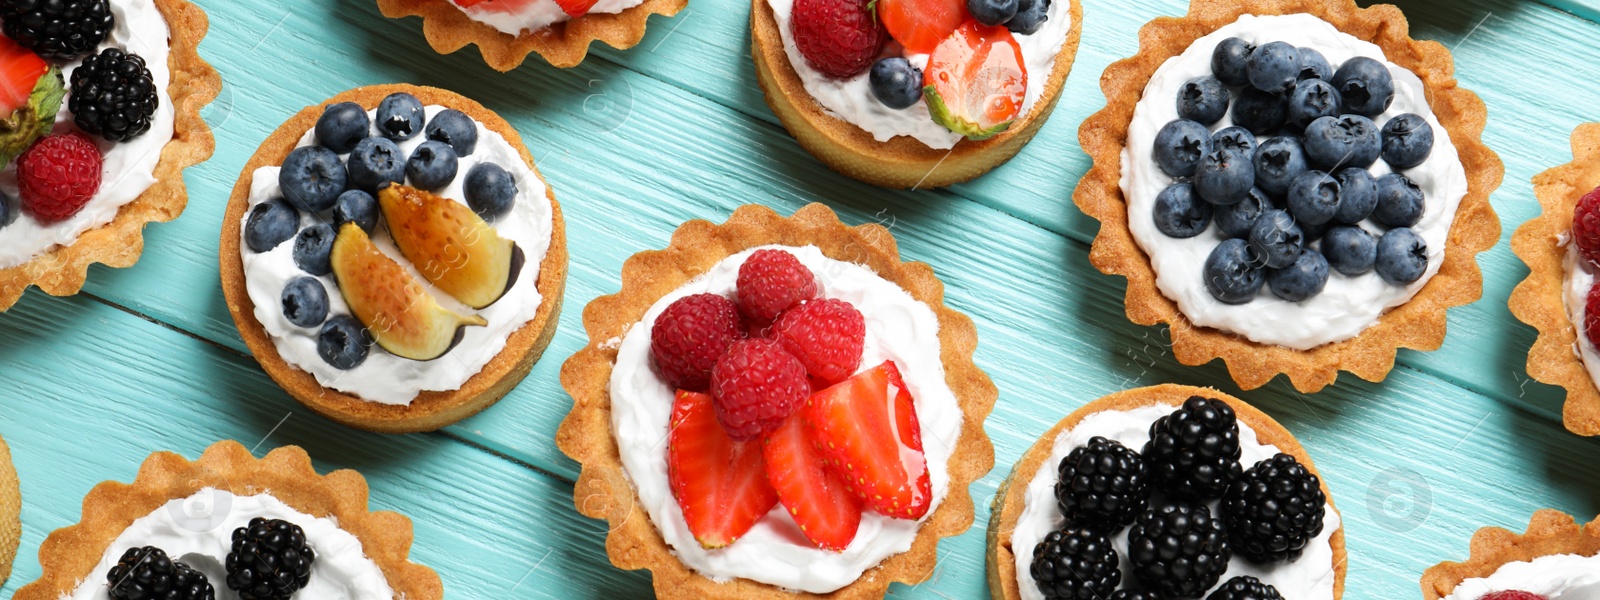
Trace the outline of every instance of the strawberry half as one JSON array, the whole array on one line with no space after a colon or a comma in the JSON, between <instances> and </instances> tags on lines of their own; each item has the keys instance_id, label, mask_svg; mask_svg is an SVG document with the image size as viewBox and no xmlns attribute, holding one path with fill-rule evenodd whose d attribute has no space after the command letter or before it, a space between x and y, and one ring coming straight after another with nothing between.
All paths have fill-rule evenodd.
<instances>
[{"instance_id":1,"label":"strawberry half","mask_svg":"<svg viewBox=\"0 0 1600 600\"><path fill-rule=\"evenodd\" d=\"M832 470L844 479L849 490L875 510L890 517L916 520L926 515L932 500L931 484L913 400L893 362L888 361L813 395L799 413L808 425L808 432Z\"/></svg>"},{"instance_id":2,"label":"strawberry half","mask_svg":"<svg viewBox=\"0 0 1600 600\"><path fill-rule=\"evenodd\" d=\"M591 8L597 3L597 0L556 0L557 4L561 7L566 14L574 18L580 17L588 13Z\"/></svg>"},{"instance_id":3,"label":"strawberry half","mask_svg":"<svg viewBox=\"0 0 1600 600\"><path fill-rule=\"evenodd\" d=\"M5 119L17 110L28 105L31 96L39 79L49 71L49 65L36 54L7 37L0 36L0 119Z\"/></svg>"},{"instance_id":4,"label":"strawberry half","mask_svg":"<svg viewBox=\"0 0 1600 600\"><path fill-rule=\"evenodd\" d=\"M969 19L934 49L924 72L924 93L934 120L949 129L974 140L986 139L1003 131L1020 115L1027 88L1027 69L1020 46L1005 26L985 26Z\"/></svg>"},{"instance_id":5,"label":"strawberry half","mask_svg":"<svg viewBox=\"0 0 1600 600\"><path fill-rule=\"evenodd\" d=\"M925 54L930 53L955 30L970 19L965 0L875 0L879 19L891 37L911 52Z\"/></svg>"},{"instance_id":6,"label":"strawberry half","mask_svg":"<svg viewBox=\"0 0 1600 600\"><path fill-rule=\"evenodd\" d=\"M809 540L820 548L834 552L843 552L855 538L862 515L862 502L846 488L845 483L826 466L801 418L792 416L767 437L763 447L768 480L776 491L781 502Z\"/></svg>"},{"instance_id":7,"label":"strawberry half","mask_svg":"<svg viewBox=\"0 0 1600 600\"><path fill-rule=\"evenodd\" d=\"M777 494L767 479L761 441L734 442L718 423L711 395L678 391L673 405L668 450L668 473L670 486L682 510L690 531L701 545L708 549L720 548L735 542L778 503Z\"/></svg>"}]
</instances>

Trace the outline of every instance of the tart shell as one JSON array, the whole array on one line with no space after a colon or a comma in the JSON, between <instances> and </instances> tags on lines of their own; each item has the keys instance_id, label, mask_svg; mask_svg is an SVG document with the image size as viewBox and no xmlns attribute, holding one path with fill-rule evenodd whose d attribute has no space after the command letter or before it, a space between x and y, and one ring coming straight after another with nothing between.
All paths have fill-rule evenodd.
<instances>
[{"instance_id":1,"label":"tart shell","mask_svg":"<svg viewBox=\"0 0 1600 600\"><path fill-rule=\"evenodd\" d=\"M993 447L982 426L999 394L991 380L972 361L978 338L971 319L944 306L942 284L927 264L901 262L893 235L879 224L848 227L826 205L810 204L787 219L762 206L743 205L722 225L694 219L677 228L667 249L635 253L623 266L621 292L593 300L583 311L589 344L566 361L561 372L561 383L575 403L558 430L556 442L565 454L582 464L582 471L573 491L578 512L609 523L606 547L611 563L625 570L651 570L657 597L688 599L727 598L760 599L803 598L865 599L883 597L891 582L915 583L925 580L935 567L938 539L963 533L975 518L968 486L993 468ZM814 245L831 258L863 265L931 308L938 319L942 362L951 388L965 416L959 440L949 462L950 486L944 502L925 519L909 551L884 560L847 586L823 596L789 591L743 578L720 584L682 565L648 517L628 479L612 434L609 381L619 348L613 341L626 335L656 301L707 270L726 257L748 248L769 244Z\"/></svg>"},{"instance_id":2,"label":"tart shell","mask_svg":"<svg viewBox=\"0 0 1600 600\"><path fill-rule=\"evenodd\" d=\"M0 438L0 584L4 584L11 572L13 562L19 547L21 530L20 515L21 504L20 485L13 463L10 451L3 438Z\"/></svg>"},{"instance_id":3,"label":"tart shell","mask_svg":"<svg viewBox=\"0 0 1600 600\"><path fill-rule=\"evenodd\" d=\"M243 495L267 493L296 510L320 518L330 518L360 541L363 553L377 564L399 599L430 600L443 598L442 582L435 571L407 560L413 540L411 520L395 512L368 512L368 484L359 473L345 469L318 476L306 452L295 445L277 448L258 461L242 444L230 440L213 444L193 463L171 452L157 452L146 459L131 485L109 480L95 486L84 499L80 523L51 532L38 551L42 577L18 590L14 600L55 600L71 593L83 581L102 579L104 574L92 572L108 548L134 521L152 513L173 499L186 498L208 487Z\"/></svg>"},{"instance_id":4,"label":"tart shell","mask_svg":"<svg viewBox=\"0 0 1600 600\"><path fill-rule=\"evenodd\" d=\"M199 56L198 47L210 26L205 12L187 0L153 0L170 29L168 66L172 77L167 89L175 110L173 139L164 146L153 173L156 182L131 202L121 207L111 222L83 233L72 244L56 247L20 265L0 270L0 312L12 307L30 285L54 296L71 296L82 290L90 264L98 263L119 269L135 265L143 249L142 229L147 223L173 221L185 208L188 198L182 170L208 160L215 148L213 134L199 112L219 94L223 82L216 70Z\"/></svg>"},{"instance_id":5,"label":"tart shell","mask_svg":"<svg viewBox=\"0 0 1600 600\"><path fill-rule=\"evenodd\" d=\"M1530 561L1543 556L1565 554L1592 556L1600 554L1600 518L1581 526L1573 517L1557 511L1548 509L1535 512L1526 531L1520 535L1499 527L1485 527L1475 532L1470 543L1470 554L1467 562L1442 562L1424 571L1420 582L1424 600L1437 600L1451 594L1460 583L1467 579L1488 577L1507 563Z\"/></svg>"},{"instance_id":6,"label":"tart shell","mask_svg":"<svg viewBox=\"0 0 1600 600\"><path fill-rule=\"evenodd\" d=\"M1235 411L1237 418L1256 433L1261 443L1271 445L1292 456L1320 479L1328 505L1333 506L1333 497L1326 480L1317 471L1309 455L1288 430L1265 413L1241 400L1214 389L1171 384L1164 384L1118 392L1096 400L1074 411L1049 430L1023 454L993 500L987 538L987 569L990 594L994 599L1015 600L1021 598L1015 562L1015 552L1011 544L1011 534L1024 509L1025 491L1032 478L1050 457L1059 434L1078 425L1085 418L1096 413L1162 404L1177 408L1192 395L1218 399L1228 404ZM1334 599L1342 598L1347 567L1343 521L1330 538L1335 574Z\"/></svg>"},{"instance_id":7,"label":"tart shell","mask_svg":"<svg viewBox=\"0 0 1600 600\"><path fill-rule=\"evenodd\" d=\"M1221 358L1240 388L1255 389L1283 373L1300 392L1316 392L1335 381L1341 369L1369 381L1381 381L1391 370L1399 347L1433 351L1441 345L1446 331L1446 309L1470 303L1482 296L1482 276L1474 257L1497 243L1501 226L1489 202L1489 194L1499 186L1505 170L1500 158L1480 141L1486 118L1485 104L1473 93L1457 86L1450 52L1438 42L1411 40L1404 15L1393 5L1376 5L1362 10L1349 0L1194 0L1186 17L1157 18L1140 29L1140 53L1110 65L1100 80L1108 105L1082 123L1078 139L1094 163L1073 194L1078 208L1102 224L1090 251L1090 261L1103 273L1127 277L1126 314L1137 325L1168 324L1174 354L1181 364L1194 366ZM1134 110L1154 72L1168 59L1185 51L1195 40L1234 21L1242 14L1269 15L1309 12L1343 32L1378 45L1390 61L1414 72L1424 82L1429 104L1457 148L1467 176L1468 190L1456 213L1440 269L1411 300L1384 313L1378 321L1355 337L1302 351L1274 345L1256 343L1238 335L1192 324L1174 302L1160 292L1149 260L1129 231L1126 199L1120 187L1121 160Z\"/></svg>"},{"instance_id":8,"label":"tart shell","mask_svg":"<svg viewBox=\"0 0 1600 600\"><path fill-rule=\"evenodd\" d=\"M482 411L514 388L526 376L554 336L563 297L568 261L563 216L554 193L546 181L546 197L553 209L550 248L540 265L537 287L544 300L533 319L511 334L503 350L455 391L423 391L408 405L391 405L368 401L318 384L315 376L284 361L268 333L256 319L243 272L240 227L248 206L252 175L261 166L280 165L307 131L311 130L327 105L352 101L371 111L387 95L398 92L412 93L426 105L444 105L461 111L501 136L518 151L530 169L544 181L515 128L479 103L445 90L401 84L361 87L340 94L319 105L305 108L278 128L247 163L234 189L223 220L220 257L221 278L227 304L241 336L265 371L300 403L328 418L354 428L386 433L404 433L436 430Z\"/></svg>"},{"instance_id":9,"label":"tart shell","mask_svg":"<svg viewBox=\"0 0 1600 600\"><path fill-rule=\"evenodd\" d=\"M1072 22L1042 95L1028 112L1003 133L982 141L963 139L950 150L934 149L909 136L898 136L881 143L862 128L833 116L807 92L790 62L768 0L751 0L752 55L766 102L801 146L835 171L870 184L893 188L938 188L970 180L1008 160L1033 138L1053 109L1072 67L1080 40L1083 14L1079 0L1069 0Z\"/></svg>"},{"instance_id":10,"label":"tart shell","mask_svg":"<svg viewBox=\"0 0 1600 600\"><path fill-rule=\"evenodd\" d=\"M537 53L553 66L561 68L575 67L585 59L591 42L598 40L618 49L628 49L637 44L644 36L649 16L656 14L672 16L684 8L689 0L644 0L641 4L616 13L592 13L551 25L533 32L524 31L514 36L472 19L448 0L377 0L380 11L385 17L396 19L413 16L422 17L424 35L431 47L440 54L451 54L469 44L477 44L486 63L492 68L504 72L518 67L530 53Z\"/></svg>"},{"instance_id":11,"label":"tart shell","mask_svg":"<svg viewBox=\"0 0 1600 600\"><path fill-rule=\"evenodd\" d=\"M1569 318L1564 305L1565 256L1567 251L1559 238L1570 230L1576 204L1581 196L1600 185L1600 122L1577 127L1571 135L1573 162L1544 171L1533 178L1534 193L1541 207L1541 214L1518 227L1512 237L1512 250L1529 268L1529 275L1514 288L1508 304L1513 315L1539 332L1529 352L1526 371L1535 380L1564 388L1567 394L1562 419L1568 431L1588 436L1600 434L1600 393L1578 353L1579 333Z\"/></svg>"}]
</instances>

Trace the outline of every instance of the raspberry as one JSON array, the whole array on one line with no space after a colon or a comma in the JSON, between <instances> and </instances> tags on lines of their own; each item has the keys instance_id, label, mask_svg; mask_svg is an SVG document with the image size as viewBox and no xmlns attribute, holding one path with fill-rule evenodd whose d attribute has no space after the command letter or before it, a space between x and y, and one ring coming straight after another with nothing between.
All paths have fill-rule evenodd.
<instances>
[{"instance_id":1,"label":"raspberry","mask_svg":"<svg viewBox=\"0 0 1600 600\"><path fill-rule=\"evenodd\" d=\"M1515 590L1492 592L1481 597L1479 600L1548 600L1543 596L1525 591Z\"/></svg>"},{"instance_id":2,"label":"raspberry","mask_svg":"<svg viewBox=\"0 0 1600 600\"><path fill-rule=\"evenodd\" d=\"M1600 348L1600 282L1596 282L1588 292L1584 316L1584 332L1590 342Z\"/></svg>"},{"instance_id":3,"label":"raspberry","mask_svg":"<svg viewBox=\"0 0 1600 600\"><path fill-rule=\"evenodd\" d=\"M1582 196L1575 208L1571 232L1572 240L1576 245L1581 255L1592 264L1600 265L1600 188L1596 188Z\"/></svg>"},{"instance_id":4,"label":"raspberry","mask_svg":"<svg viewBox=\"0 0 1600 600\"><path fill-rule=\"evenodd\" d=\"M740 267L737 278L738 308L752 330L762 329L777 320L781 313L797 303L817 297L819 289L815 276L792 254L784 250L764 249L752 253Z\"/></svg>"},{"instance_id":5,"label":"raspberry","mask_svg":"<svg viewBox=\"0 0 1600 600\"><path fill-rule=\"evenodd\" d=\"M712 372L711 387L717 418L732 439L739 441L755 439L778 428L786 418L801 406L811 394L803 364L774 341L762 339L748 339L735 342L716 364Z\"/></svg>"},{"instance_id":6,"label":"raspberry","mask_svg":"<svg viewBox=\"0 0 1600 600\"><path fill-rule=\"evenodd\" d=\"M71 217L93 198L101 184L103 158L99 150L92 141L79 133L46 136L41 139L17 159L17 172L22 207L40 221L53 222Z\"/></svg>"},{"instance_id":7,"label":"raspberry","mask_svg":"<svg viewBox=\"0 0 1600 600\"><path fill-rule=\"evenodd\" d=\"M858 310L846 300L823 299L805 302L784 313L773 327L773 338L802 363L810 376L827 385L839 383L854 374L860 365L863 350L865 331L864 319Z\"/></svg>"},{"instance_id":8,"label":"raspberry","mask_svg":"<svg viewBox=\"0 0 1600 600\"><path fill-rule=\"evenodd\" d=\"M731 345L743 337L737 312L732 300L713 294L696 294L674 301L656 318L651 334L651 352L660 375L673 388L694 392L704 392L708 390L713 367Z\"/></svg>"},{"instance_id":9,"label":"raspberry","mask_svg":"<svg viewBox=\"0 0 1600 600\"><path fill-rule=\"evenodd\" d=\"M796 45L808 64L824 74L837 78L849 78L868 68L880 54L887 38L884 28L879 24L868 0L796 0L793 6L792 27Z\"/></svg>"}]
</instances>

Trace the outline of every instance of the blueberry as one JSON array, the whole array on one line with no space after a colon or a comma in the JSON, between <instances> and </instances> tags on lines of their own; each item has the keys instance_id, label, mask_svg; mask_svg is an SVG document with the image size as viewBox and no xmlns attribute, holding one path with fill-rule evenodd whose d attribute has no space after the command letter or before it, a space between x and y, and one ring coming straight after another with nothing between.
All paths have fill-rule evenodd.
<instances>
[{"instance_id":1,"label":"blueberry","mask_svg":"<svg viewBox=\"0 0 1600 600\"><path fill-rule=\"evenodd\" d=\"M1302 131L1317 118L1339 116L1340 102L1338 93L1329 82L1318 79L1307 79L1297 83L1289 97L1287 108L1287 124Z\"/></svg>"},{"instance_id":2,"label":"blueberry","mask_svg":"<svg viewBox=\"0 0 1600 600\"><path fill-rule=\"evenodd\" d=\"M1154 160L1164 173L1174 177L1186 177L1193 176L1202 157L1211 151L1211 134L1205 126L1192 120L1179 119L1168 123L1159 130L1156 136L1153 153Z\"/></svg>"},{"instance_id":3,"label":"blueberry","mask_svg":"<svg viewBox=\"0 0 1600 600\"><path fill-rule=\"evenodd\" d=\"M446 109L436 114L427 124L424 131L427 139L442 142L450 145L459 157L466 157L474 154L478 138L477 124L463 112L453 109Z\"/></svg>"},{"instance_id":4,"label":"blueberry","mask_svg":"<svg viewBox=\"0 0 1600 600\"><path fill-rule=\"evenodd\" d=\"M1191 184L1179 182L1171 185L1158 194L1153 211L1156 227L1166 236L1176 238L1188 238L1202 233L1211 222L1213 210L1211 205L1197 197Z\"/></svg>"},{"instance_id":5,"label":"blueberry","mask_svg":"<svg viewBox=\"0 0 1600 600\"><path fill-rule=\"evenodd\" d=\"M1334 74L1331 81L1339 91L1343 102L1345 111L1369 117L1375 117L1387 110L1393 99L1394 91L1392 76L1385 65L1374 59L1365 57L1355 57L1342 64Z\"/></svg>"},{"instance_id":6,"label":"blueberry","mask_svg":"<svg viewBox=\"0 0 1600 600\"><path fill-rule=\"evenodd\" d=\"M1252 226L1248 239L1250 246L1263 265L1270 268L1281 268L1292 263L1304 247L1304 233L1294 219L1286 210L1271 209L1264 212Z\"/></svg>"},{"instance_id":7,"label":"blueberry","mask_svg":"<svg viewBox=\"0 0 1600 600\"><path fill-rule=\"evenodd\" d=\"M1261 143L1256 152L1254 160L1257 185L1270 194L1281 196L1287 193L1294 179L1308 170L1303 147L1299 138L1291 136L1271 137Z\"/></svg>"},{"instance_id":8,"label":"blueberry","mask_svg":"<svg viewBox=\"0 0 1600 600\"><path fill-rule=\"evenodd\" d=\"M1230 93L1221 81L1210 75L1203 75L1189 80L1181 86L1177 100L1177 111L1180 118L1195 121L1208 126L1214 124L1226 114L1230 100Z\"/></svg>"},{"instance_id":9,"label":"blueberry","mask_svg":"<svg viewBox=\"0 0 1600 600\"><path fill-rule=\"evenodd\" d=\"M1229 304L1244 304L1257 296L1264 282L1263 274L1259 264L1259 259L1249 243L1242 239L1228 239L1216 246L1208 256L1203 267L1206 287L1209 293L1219 301Z\"/></svg>"},{"instance_id":10,"label":"blueberry","mask_svg":"<svg viewBox=\"0 0 1600 600\"><path fill-rule=\"evenodd\" d=\"M1285 96L1261 91L1250 86L1242 89L1232 108L1232 115L1234 124L1241 126L1258 135L1263 135L1273 132L1283 125L1287 116Z\"/></svg>"},{"instance_id":11,"label":"blueberry","mask_svg":"<svg viewBox=\"0 0 1600 600\"><path fill-rule=\"evenodd\" d=\"M518 190L512 176L504 169L492 163L480 163L469 170L464 186L465 198L469 206L484 219L492 221L509 212L514 202Z\"/></svg>"},{"instance_id":12,"label":"blueberry","mask_svg":"<svg viewBox=\"0 0 1600 600\"><path fill-rule=\"evenodd\" d=\"M1274 94L1282 94L1295 84L1298 79L1301 64L1299 50L1293 45L1279 41L1261 45L1252 52L1247 62L1247 73L1250 85L1260 90Z\"/></svg>"},{"instance_id":13,"label":"blueberry","mask_svg":"<svg viewBox=\"0 0 1600 600\"><path fill-rule=\"evenodd\" d=\"M1214 219L1220 232L1230 238L1242 238L1247 237L1254 223L1265 211L1272 208L1272 204L1264 192L1257 188L1252 188L1249 194L1240 202L1230 205L1219 206L1215 208Z\"/></svg>"},{"instance_id":14,"label":"blueberry","mask_svg":"<svg viewBox=\"0 0 1600 600\"><path fill-rule=\"evenodd\" d=\"M271 250L283 242L295 236L299 228L299 215L295 208L283 199L275 199L258 204L251 209L245 227L245 243L252 251L260 253Z\"/></svg>"},{"instance_id":15,"label":"blueberry","mask_svg":"<svg viewBox=\"0 0 1600 600\"><path fill-rule=\"evenodd\" d=\"M874 63L870 71L869 80L871 92L879 102L892 109L904 109L914 104L922 98L922 73L905 58L896 56L881 59Z\"/></svg>"},{"instance_id":16,"label":"blueberry","mask_svg":"<svg viewBox=\"0 0 1600 600\"><path fill-rule=\"evenodd\" d=\"M429 140L418 145L413 151L405 166L405 175L410 184L417 188L432 191L446 187L455 179L458 169L458 159L452 147L442 142Z\"/></svg>"},{"instance_id":17,"label":"blueberry","mask_svg":"<svg viewBox=\"0 0 1600 600\"><path fill-rule=\"evenodd\" d=\"M282 315L291 323L300 327L315 327L323 323L329 310L329 299L325 288L319 280L311 277L300 276L293 279L287 284L281 294Z\"/></svg>"},{"instance_id":18,"label":"blueberry","mask_svg":"<svg viewBox=\"0 0 1600 600\"><path fill-rule=\"evenodd\" d=\"M1213 52L1211 63L1211 68L1216 78L1229 86L1243 86L1249 83L1248 72L1248 60L1256 48L1239 37L1232 37L1224 40L1217 45Z\"/></svg>"},{"instance_id":19,"label":"blueberry","mask_svg":"<svg viewBox=\"0 0 1600 600\"><path fill-rule=\"evenodd\" d=\"M1309 47L1300 47L1299 51L1300 65L1301 69L1298 76L1300 80L1316 79L1327 80L1331 79L1333 71L1329 62L1319 50Z\"/></svg>"},{"instance_id":20,"label":"blueberry","mask_svg":"<svg viewBox=\"0 0 1600 600\"><path fill-rule=\"evenodd\" d=\"M0 228L4 228L15 221L20 211L13 197L3 192L0 192Z\"/></svg>"},{"instance_id":21,"label":"blueberry","mask_svg":"<svg viewBox=\"0 0 1600 600\"><path fill-rule=\"evenodd\" d=\"M1253 159L1256 147L1256 137L1246 129L1236 126L1231 126L1215 132L1212 136L1212 149L1219 151L1231 152L1247 159Z\"/></svg>"},{"instance_id":22,"label":"blueberry","mask_svg":"<svg viewBox=\"0 0 1600 600\"><path fill-rule=\"evenodd\" d=\"M1312 224L1304 222L1298 223L1301 229L1303 245L1309 247L1312 243L1322 239L1327 231L1334 226L1334 222L1332 220L1319 224Z\"/></svg>"},{"instance_id":23,"label":"blueberry","mask_svg":"<svg viewBox=\"0 0 1600 600\"><path fill-rule=\"evenodd\" d=\"M415 96L400 91L385 97L380 103L376 112L376 121L380 133L389 140L400 141L410 139L423 131L425 115L422 103Z\"/></svg>"},{"instance_id":24,"label":"blueberry","mask_svg":"<svg viewBox=\"0 0 1600 600\"><path fill-rule=\"evenodd\" d=\"M1381 129L1382 145L1382 157L1393 169L1408 169L1419 165L1427 159L1433 146L1434 137L1432 128L1421 115L1406 113L1391 118Z\"/></svg>"},{"instance_id":25,"label":"blueberry","mask_svg":"<svg viewBox=\"0 0 1600 600\"><path fill-rule=\"evenodd\" d=\"M1304 301L1321 293L1325 287L1329 276L1329 262L1320 252L1308 249L1301 253L1289 266L1279 269L1269 269L1266 274L1267 285L1275 295L1287 301L1294 302Z\"/></svg>"},{"instance_id":26,"label":"blueberry","mask_svg":"<svg viewBox=\"0 0 1600 600\"><path fill-rule=\"evenodd\" d=\"M1377 251L1377 241L1369 232L1358 226L1343 225L1330 228L1321 242L1321 250L1331 267L1340 273L1351 276L1361 275L1373 269Z\"/></svg>"},{"instance_id":27,"label":"blueberry","mask_svg":"<svg viewBox=\"0 0 1600 600\"><path fill-rule=\"evenodd\" d=\"M395 142L383 137L370 137L359 142L348 158L350 186L373 194L386 183L399 183L404 181L406 166L406 160L400 148Z\"/></svg>"},{"instance_id":28,"label":"blueberry","mask_svg":"<svg viewBox=\"0 0 1600 600\"><path fill-rule=\"evenodd\" d=\"M966 4L969 14L980 23L986 26L994 26L1003 24L1013 19L1019 9L1018 0L967 0Z\"/></svg>"},{"instance_id":29,"label":"blueberry","mask_svg":"<svg viewBox=\"0 0 1600 600\"><path fill-rule=\"evenodd\" d=\"M1376 185L1377 202L1371 216L1374 220L1387 227L1409 227L1415 225L1423 215L1425 204L1424 193L1416 183L1402 174L1390 173L1377 178Z\"/></svg>"},{"instance_id":30,"label":"blueberry","mask_svg":"<svg viewBox=\"0 0 1600 600\"><path fill-rule=\"evenodd\" d=\"M1382 150L1377 128L1371 120L1363 116L1347 114L1339 117L1323 117L1312 121L1305 131L1305 151L1309 164L1314 168L1332 172L1344 167L1369 168L1377 159Z\"/></svg>"},{"instance_id":31,"label":"blueberry","mask_svg":"<svg viewBox=\"0 0 1600 600\"><path fill-rule=\"evenodd\" d=\"M338 156L331 150L318 146L306 146L293 150L285 160L279 173L279 184L285 199L301 211L318 212L329 208L346 187L348 175Z\"/></svg>"},{"instance_id":32,"label":"blueberry","mask_svg":"<svg viewBox=\"0 0 1600 600\"><path fill-rule=\"evenodd\" d=\"M1215 149L1202 159L1195 172L1194 185L1196 191L1205 201L1219 205L1233 204L1242 200L1252 188L1255 180L1255 175L1252 159L1248 156L1229 151Z\"/></svg>"},{"instance_id":33,"label":"blueberry","mask_svg":"<svg viewBox=\"0 0 1600 600\"><path fill-rule=\"evenodd\" d=\"M1389 230L1378 240L1375 263L1375 270L1387 282L1397 285L1407 285L1420 279L1428 265L1428 254L1426 241L1411 228L1402 227Z\"/></svg>"},{"instance_id":34,"label":"blueberry","mask_svg":"<svg viewBox=\"0 0 1600 600\"><path fill-rule=\"evenodd\" d=\"M327 106L314 127L316 142L338 154L345 154L351 151L356 143L370 135L370 122L367 112L359 105L352 102L344 102Z\"/></svg>"},{"instance_id":35,"label":"blueberry","mask_svg":"<svg viewBox=\"0 0 1600 600\"><path fill-rule=\"evenodd\" d=\"M1032 34L1039 30L1048 17L1048 10L1052 0L1019 0L1016 15L1005 24L1012 33L1025 34Z\"/></svg>"},{"instance_id":36,"label":"blueberry","mask_svg":"<svg viewBox=\"0 0 1600 600\"><path fill-rule=\"evenodd\" d=\"M340 370L348 370L360 365L367 357L372 341L371 335L361 323L349 315L336 315L323 324L318 336L317 345L317 352L325 362Z\"/></svg>"},{"instance_id":37,"label":"blueberry","mask_svg":"<svg viewBox=\"0 0 1600 600\"><path fill-rule=\"evenodd\" d=\"M1341 170L1334 175L1339 184L1339 194L1338 207L1333 221L1346 224L1358 223L1366 219L1372 212L1378 201L1377 185L1376 181L1367 170L1353 167Z\"/></svg>"},{"instance_id":38,"label":"blueberry","mask_svg":"<svg viewBox=\"0 0 1600 600\"><path fill-rule=\"evenodd\" d=\"M1313 170L1298 176L1291 185L1287 198L1289 210L1297 221L1310 224L1323 224L1333 219L1339 206L1340 184L1338 180L1324 172Z\"/></svg>"},{"instance_id":39,"label":"blueberry","mask_svg":"<svg viewBox=\"0 0 1600 600\"><path fill-rule=\"evenodd\" d=\"M375 228L377 224L379 208L377 203L372 195L360 190L351 189L345 192L339 196L332 210L335 228L342 226L345 222L353 222L370 234Z\"/></svg>"},{"instance_id":40,"label":"blueberry","mask_svg":"<svg viewBox=\"0 0 1600 600\"><path fill-rule=\"evenodd\" d=\"M321 223L302 229L295 239L293 250L293 259L296 265L305 272L319 276L328 275L332 270L330 261L332 248L336 235L332 226L326 223Z\"/></svg>"}]
</instances>

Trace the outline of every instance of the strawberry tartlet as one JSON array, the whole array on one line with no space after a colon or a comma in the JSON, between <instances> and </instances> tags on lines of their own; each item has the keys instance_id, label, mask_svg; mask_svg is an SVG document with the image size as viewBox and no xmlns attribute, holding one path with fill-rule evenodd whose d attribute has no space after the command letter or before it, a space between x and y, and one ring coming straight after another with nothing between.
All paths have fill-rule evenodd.
<instances>
[{"instance_id":1,"label":"strawberry tartlet","mask_svg":"<svg viewBox=\"0 0 1600 600\"><path fill-rule=\"evenodd\" d=\"M469 44L477 44L490 67L506 72L520 65L530 53L537 53L555 67L575 67L586 57L590 43L597 40L619 49L631 48L643 37L648 16L655 14L674 15L687 4L687 0L378 0L380 11L389 18L422 17L424 34L434 50L443 54L452 53Z\"/></svg>"}]
</instances>

